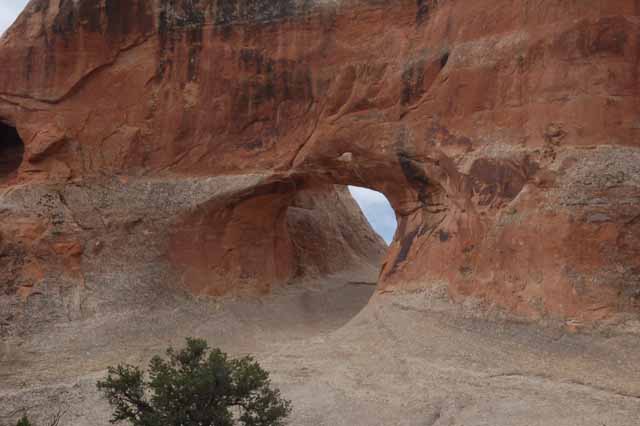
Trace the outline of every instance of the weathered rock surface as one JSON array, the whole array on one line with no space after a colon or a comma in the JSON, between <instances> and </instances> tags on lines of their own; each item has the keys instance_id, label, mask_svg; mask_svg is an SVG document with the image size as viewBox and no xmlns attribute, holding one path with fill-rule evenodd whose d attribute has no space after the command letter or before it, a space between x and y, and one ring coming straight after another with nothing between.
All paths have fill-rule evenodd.
<instances>
[{"instance_id":1,"label":"weathered rock surface","mask_svg":"<svg viewBox=\"0 0 640 426\"><path fill-rule=\"evenodd\" d=\"M2 330L26 326L14 319L35 304L44 304L34 315L46 323L56 316L85 317L102 308L95 293L114 291L103 285L114 275L179 286L197 294L262 293L305 274L325 274L376 261L382 247L340 185L354 184L379 190L389 198L399 218L399 229L386 257L379 284L379 292L445 288L450 299L533 319L555 319L579 325L601 320L618 322L637 318L640 311L640 150L638 146L639 5L633 0L599 1L415 0L372 1L232 0L224 1L156 0L33 0L0 42L0 120L5 123L2 151L11 153L1 165L2 306L12 306ZM25 146L15 144L14 127Z\"/></svg>"}]
</instances>

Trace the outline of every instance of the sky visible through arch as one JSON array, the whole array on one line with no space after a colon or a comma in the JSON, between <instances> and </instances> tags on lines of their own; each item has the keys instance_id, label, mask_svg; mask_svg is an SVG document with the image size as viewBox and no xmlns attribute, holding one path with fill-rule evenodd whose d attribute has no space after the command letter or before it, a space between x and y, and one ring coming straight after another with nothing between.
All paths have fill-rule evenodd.
<instances>
[{"instance_id":1,"label":"sky visible through arch","mask_svg":"<svg viewBox=\"0 0 640 426\"><path fill-rule=\"evenodd\" d=\"M354 187L350 187L350 191L360 206L373 228L379 234L389 243L392 239L396 228L396 219L393 211L386 198L380 193L363 188ZM26 5L29 0L0 0L0 34L4 32L14 21Z\"/></svg>"},{"instance_id":2,"label":"sky visible through arch","mask_svg":"<svg viewBox=\"0 0 640 426\"><path fill-rule=\"evenodd\" d=\"M350 186L349 189L354 198L360 206L372 227L388 244L392 241L397 225L395 213L387 199L383 194L369 189Z\"/></svg>"}]
</instances>

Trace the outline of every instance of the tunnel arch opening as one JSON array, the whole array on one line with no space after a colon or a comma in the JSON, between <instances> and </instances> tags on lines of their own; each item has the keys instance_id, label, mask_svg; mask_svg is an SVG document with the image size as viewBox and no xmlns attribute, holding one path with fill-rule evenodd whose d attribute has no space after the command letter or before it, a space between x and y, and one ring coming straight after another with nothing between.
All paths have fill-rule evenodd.
<instances>
[{"instance_id":1,"label":"tunnel arch opening","mask_svg":"<svg viewBox=\"0 0 640 426\"><path fill-rule=\"evenodd\" d=\"M294 280L303 277L318 277L353 272L352 276L357 277L357 270L365 270L373 273L364 273L365 278L353 278L357 281L368 282L375 286L380 268L386 255L395 230L395 214L385 196L377 192L363 188L351 188L345 185L308 181L296 186L286 208L286 227L293 254L292 258L295 269L290 276ZM385 208L394 216L394 223L382 232L379 214L380 207Z\"/></svg>"},{"instance_id":2,"label":"tunnel arch opening","mask_svg":"<svg viewBox=\"0 0 640 426\"><path fill-rule=\"evenodd\" d=\"M24 144L16 128L15 127L0 121L0 182L3 183L10 180L15 177L22 163L25 149Z\"/></svg>"},{"instance_id":3,"label":"tunnel arch opening","mask_svg":"<svg viewBox=\"0 0 640 426\"><path fill-rule=\"evenodd\" d=\"M294 310L302 313L302 321L309 330L330 331L341 327L359 315L379 289L379 281L397 228L396 213L385 195L373 189L347 185L343 182L304 179L297 182L292 192L292 199L287 202L285 221L295 267L288 279L288 287L293 290Z\"/></svg>"},{"instance_id":4,"label":"tunnel arch opening","mask_svg":"<svg viewBox=\"0 0 640 426\"><path fill-rule=\"evenodd\" d=\"M247 184L243 182L238 189L214 198L182 217L171 234L169 256L170 262L179 274L181 285L196 296L264 297L272 303L287 305L289 310L298 314L294 320L310 330L329 330L342 326L360 314L374 295L385 293L404 278L419 239L437 227L443 213L436 211L444 195L436 179L428 179L412 162L402 167L398 164L362 171L339 163L320 168L301 167L294 173L273 176ZM397 224L384 239L350 192L350 187L360 187L375 191L388 207ZM424 203L429 203L430 210L425 212Z\"/></svg>"}]
</instances>

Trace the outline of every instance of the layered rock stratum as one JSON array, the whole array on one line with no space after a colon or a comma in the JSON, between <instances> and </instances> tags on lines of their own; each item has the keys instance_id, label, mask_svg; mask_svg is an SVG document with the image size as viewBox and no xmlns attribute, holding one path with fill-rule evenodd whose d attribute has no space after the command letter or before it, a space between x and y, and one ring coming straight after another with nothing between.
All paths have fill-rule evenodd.
<instances>
[{"instance_id":1,"label":"layered rock stratum","mask_svg":"<svg viewBox=\"0 0 640 426\"><path fill-rule=\"evenodd\" d=\"M32 0L0 41L0 125L0 324L7 383L19 387L20 375L59 380L71 373L54 374L38 360L50 348L67 343L52 359L74 359L68 368L94 372L142 336L158 345L172 333L141 332L144 321L169 324L181 297L268 297L291 284L347 274L363 271L368 283L383 259L373 304L392 305L395 297L420 299L430 311L444 303L478 318L497 316L565 326L572 331L610 326L637 336L640 330L640 80L640 4L634 0ZM385 193L396 213L400 227L388 249L370 228L344 186L363 186ZM615 388L635 358L620 355L619 368L581 378L579 373L603 368L595 361L568 374L572 384L618 390L612 398L628 398L629 413L637 413L638 375ZM137 316L128 339L119 336L125 315L154 308L170 317ZM111 344L112 355L77 357L103 341L86 335L98 331ZM596 361L607 345L574 344ZM530 374L546 381L545 367L520 368L509 377ZM609 343L623 354L629 354L629 339ZM434 425L449 406L442 402L434 413ZM402 312L416 308L412 302L402 303ZM623 424L628 415L622 415L610 424ZM422 339L438 335L425 329Z\"/></svg>"}]
</instances>

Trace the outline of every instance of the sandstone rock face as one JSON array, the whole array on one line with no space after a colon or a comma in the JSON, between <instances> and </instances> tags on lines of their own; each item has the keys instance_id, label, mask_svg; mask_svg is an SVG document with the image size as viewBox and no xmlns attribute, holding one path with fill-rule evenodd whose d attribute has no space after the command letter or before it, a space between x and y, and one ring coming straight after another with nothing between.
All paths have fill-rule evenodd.
<instances>
[{"instance_id":1,"label":"sandstone rock face","mask_svg":"<svg viewBox=\"0 0 640 426\"><path fill-rule=\"evenodd\" d=\"M633 318L640 314L640 205L639 93L640 7L637 1L525 0L276 0L33 0L0 42L0 119L5 125L0 152L11 152L0 165L0 254L4 304L46 322L57 315L84 316L117 299L108 279L125 275L130 282L170 283L198 294L219 295L237 292L265 292L298 276L329 273L367 263L374 265L383 248L341 185L358 185L384 192L397 212L399 227L380 276L379 292L445 289L451 301L475 303L532 319L551 318L581 322ZM15 145L14 127L25 145Z\"/></svg>"}]
</instances>

